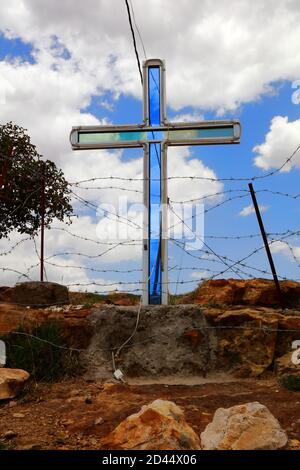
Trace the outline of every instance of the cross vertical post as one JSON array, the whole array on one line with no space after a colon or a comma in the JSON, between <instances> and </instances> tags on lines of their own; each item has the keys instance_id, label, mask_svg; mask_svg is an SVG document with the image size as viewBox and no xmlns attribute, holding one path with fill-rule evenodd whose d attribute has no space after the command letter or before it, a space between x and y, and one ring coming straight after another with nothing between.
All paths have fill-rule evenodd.
<instances>
[{"instance_id":1,"label":"cross vertical post","mask_svg":"<svg viewBox=\"0 0 300 470\"><path fill-rule=\"evenodd\" d=\"M165 121L165 68L163 62L158 59L152 59L145 62L143 68L144 90L144 125L150 129L152 140L146 144L144 156L144 219L143 226L144 230L143 243L143 304L168 304L167 281L167 247L165 234L166 218L166 212L163 208L167 200L167 175L166 154L161 132L154 129L159 126L163 126Z\"/></svg>"}]
</instances>

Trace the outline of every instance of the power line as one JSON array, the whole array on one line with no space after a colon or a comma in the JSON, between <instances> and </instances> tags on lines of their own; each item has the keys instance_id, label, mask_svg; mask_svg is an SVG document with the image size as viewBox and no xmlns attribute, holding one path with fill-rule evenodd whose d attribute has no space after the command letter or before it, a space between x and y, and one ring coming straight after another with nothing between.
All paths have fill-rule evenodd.
<instances>
[{"instance_id":1,"label":"power line","mask_svg":"<svg viewBox=\"0 0 300 470\"><path fill-rule=\"evenodd\" d=\"M132 13L133 20L141 43L145 59L147 59L147 55L145 46L136 20L133 5L132 0L129 0Z\"/></svg>"},{"instance_id":2,"label":"power line","mask_svg":"<svg viewBox=\"0 0 300 470\"><path fill-rule=\"evenodd\" d=\"M134 30L132 23L130 8L128 2L128 0L125 0L125 2L127 10L129 23L133 41L134 48L138 66L140 77L141 83L143 87L143 77L141 67L140 60L137 48Z\"/></svg>"}]
</instances>

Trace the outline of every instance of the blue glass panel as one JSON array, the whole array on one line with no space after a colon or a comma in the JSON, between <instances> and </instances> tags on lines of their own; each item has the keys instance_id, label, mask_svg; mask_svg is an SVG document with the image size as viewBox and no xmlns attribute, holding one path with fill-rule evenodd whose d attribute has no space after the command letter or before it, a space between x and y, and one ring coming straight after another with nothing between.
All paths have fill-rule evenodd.
<instances>
[{"instance_id":1,"label":"blue glass panel","mask_svg":"<svg viewBox=\"0 0 300 470\"><path fill-rule=\"evenodd\" d=\"M149 96L149 121L151 126L160 124L160 67L149 67L148 72Z\"/></svg>"},{"instance_id":2,"label":"blue glass panel","mask_svg":"<svg viewBox=\"0 0 300 470\"><path fill-rule=\"evenodd\" d=\"M150 179L149 186L150 203L149 212L149 278L149 304L161 304L161 236L161 217L160 213L161 191L160 177L161 153L161 148L160 144L150 144L149 161L149 175Z\"/></svg>"},{"instance_id":3,"label":"blue glass panel","mask_svg":"<svg viewBox=\"0 0 300 470\"><path fill-rule=\"evenodd\" d=\"M149 144L149 197L150 201L149 208L149 299L149 304L161 304L162 297L161 296L161 221L160 211L161 197L161 186L160 182L161 172L161 144ZM149 96L149 122L150 126L156 126L160 125L160 71L159 67L149 67L148 72ZM148 137L149 141L162 140L163 136L162 132L153 130Z\"/></svg>"}]
</instances>

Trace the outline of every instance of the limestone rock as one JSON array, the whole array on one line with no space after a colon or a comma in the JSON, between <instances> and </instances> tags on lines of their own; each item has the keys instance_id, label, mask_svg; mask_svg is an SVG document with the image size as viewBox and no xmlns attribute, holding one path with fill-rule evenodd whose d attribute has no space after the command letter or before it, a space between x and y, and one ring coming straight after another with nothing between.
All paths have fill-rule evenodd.
<instances>
[{"instance_id":1,"label":"limestone rock","mask_svg":"<svg viewBox=\"0 0 300 470\"><path fill-rule=\"evenodd\" d=\"M40 306L44 307L51 305L61 305L69 303L69 296L67 287L56 283L50 282L26 282L24 283L20 283L15 286L9 296L12 303L31 306Z\"/></svg>"},{"instance_id":2,"label":"limestone rock","mask_svg":"<svg viewBox=\"0 0 300 470\"><path fill-rule=\"evenodd\" d=\"M3 434L3 438L6 440L10 440L15 438L19 435L14 431L10 430L8 431L7 431Z\"/></svg>"},{"instance_id":3,"label":"limestone rock","mask_svg":"<svg viewBox=\"0 0 300 470\"><path fill-rule=\"evenodd\" d=\"M18 331L21 325L26 332L35 334L37 328L49 322L55 321L61 325L61 333L67 345L73 348L83 349L87 347L90 341L91 334L91 330L88 319L91 313L91 309L71 309L67 312L63 311L58 312L43 308L27 308L23 306L0 302L0 335L4 336L11 331Z\"/></svg>"},{"instance_id":4,"label":"limestone rock","mask_svg":"<svg viewBox=\"0 0 300 470\"><path fill-rule=\"evenodd\" d=\"M104 423L104 419L102 417L98 417L100 418L95 419L94 423L96 426L101 425Z\"/></svg>"},{"instance_id":5,"label":"limestone rock","mask_svg":"<svg viewBox=\"0 0 300 470\"><path fill-rule=\"evenodd\" d=\"M220 371L230 370L237 376L243 377L258 376L268 369L273 362L277 338L277 333L278 319L274 311L270 309L262 307L231 307L224 311L215 309L212 311L209 309L204 309L205 315L214 322L218 336L217 365Z\"/></svg>"},{"instance_id":6,"label":"limestone rock","mask_svg":"<svg viewBox=\"0 0 300 470\"><path fill-rule=\"evenodd\" d=\"M278 359L277 359L275 364L277 377L280 383L285 387L291 390L300 390L300 364L294 364L292 360L293 355L297 355L297 351L290 351Z\"/></svg>"},{"instance_id":7,"label":"limestone rock","mask_svg":"<svg viewBox=\"0 0 300 470\"><path fill-rule=\"evenodd\" d=\"M177 405L172 402L158 399L148 405L143 406L139 412L130 416L120 423L118 427L102 440L102 448L110 449L137 450L194 450L201 449L200 439L191 427L186 423L183 412Z\"/></svg>"},{"instance_id":8,"label":"limestone rock","mask_svg":"<svg viewBox=\"0 0 300 470\"><path fill-rule=\"evenodd\" d=\"M231 279L220 279L216 280L209 280L203 283L193 292L182 297L181 303L197 303L203 305L215 304L222 305L240 305L274 307L279 305L273 281L264 279L253 279L249 280ZM300 307L300 283L293 281L280 281L282 295L287 307Z\"/></svg>"},{"instance_id":9,"label":"limestone rock","mask_svg":"<svg viewBox=\"0 0 300 470\"><path fill-rule=\"evenodd\" d=\"M212 422L209 424L201 435L201 442L203 450L274 450L282 448L287 444L287 436L277 420L266 407L258 402L253 402L245 404L234 406L228 409L220 408L216 411Z\"/></svg>"},{"instance_id":10,"label":"limestone rock","mask_svg":"<svg viewBox=\"0 0 300 470\"><path fill-rule=\"evenodd\" d=\"M23 370L19 369L14 369L0 368L0 400L9 399L13 398L19 394L22 390L25 384L29 377L29 373Z\"/></svg>"}]
</instances>

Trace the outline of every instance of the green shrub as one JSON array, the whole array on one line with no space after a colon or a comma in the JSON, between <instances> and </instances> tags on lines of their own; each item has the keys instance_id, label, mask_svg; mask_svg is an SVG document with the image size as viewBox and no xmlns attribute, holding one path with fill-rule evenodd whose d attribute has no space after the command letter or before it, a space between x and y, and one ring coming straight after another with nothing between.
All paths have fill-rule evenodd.
<instances>
[{"instance_id":1,"label":"green shrub","mask_svg":"<svg viewBox=\"0 0 300 470\"><path fill-rule=\"evenodd\" d=\"M48 321L42 325L31 330L30 335L22 326L16 331L1 338L6 343L7 353L7 367L14 368L19 368L28 371L36 381L43 381L54 382L68 376L73 376L83 372L79 362L79 353L68 348L63 338L61 324L56 321Z\"/></svg>"},{"instance_id":2,"label":"green shrub","mask_svg":"<svg viewBox=\"0 0 300 470\"><path fill-rule=\"evenodd\" d=\"M9 450L9 448L4 442L0 441L0 451L7 450Z\"/></svg>"},{"instance_id":3,"label":"green shrub","mask_svg":"<svg viewBox=\"0 0 300 470\"><path fill-rule=\"evenodd\" d=\"M284 375L280 380L281 385L283 386L289 390L294 391L300 391L300 376L292 375Z\"/></svg>"}]
</instances>

